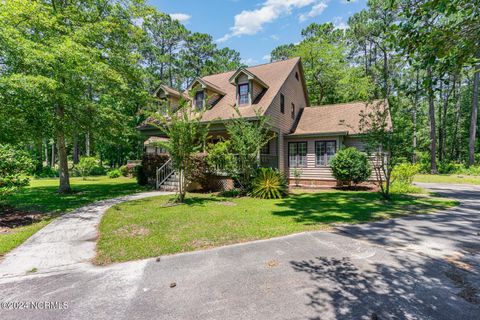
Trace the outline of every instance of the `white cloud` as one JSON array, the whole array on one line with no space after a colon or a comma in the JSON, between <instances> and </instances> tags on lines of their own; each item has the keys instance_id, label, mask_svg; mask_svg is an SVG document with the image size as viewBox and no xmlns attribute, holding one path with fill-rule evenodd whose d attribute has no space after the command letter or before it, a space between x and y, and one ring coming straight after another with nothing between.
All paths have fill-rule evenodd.
<instances>
[{"instance_id":1,"label":"white cloud","mask_svg":"<svg viewBox=\"0 0 480 320\"><path fill-rule=\"evenodd\" d=\"M264 25L274 21L283 15L290 15L293 9L299 9L315 4L315 6L324 1L319 2L319 0L266 0L258 9L252 10L245 10L238 14L234 18L234 26L230 28L230 32L221 37L217 42L224 42L233 37L245 35L254 35L261 31Z\"/></svg>"},{"instance_id":2,"label":"white cloud","mask_svg":"<svg viewBox=\"0 0 480 320\"><path fill-rule=\"evenodd\" d=\"M174 13L170 14L170 16L172 19L177 20L181 23L185 24L186 23L191 19L191 15L190 15L183 13Z\"/></svg>"},{"instance_id":3,"label":"white cloud","mask_svg":"<svg viewBox=\"0 0 480 320\"><path fill-rule=\"evenodd\" d=\"M328 6L326 2L327 1L321 1L313 6L310 11L306 14L303 14L299 16L299 21L302 22L310 18L313 18L318 16L322 14L323 12Z\"/></svg>"},{"instance_id":4,"label":"white cloud","mask_svg":"<svg viewBox=\"0 0 480 320\"><path fill-rule=\"evenodd\" d=\"M270 38L273 40L278 41L280 38L276 35L270 35Z\"/></svg>"},{"instance_id":5,"label":"white cloud","mask_svg":"<svg viewBox=\"0 0 480 320\"><path fill-rule=\"evenodd\" d=\"M271 56L272 55L268 54L264 56L263 57L262 59L266 61L270 61L271 60Z\"/></svg>"},{"instance_id":6,"label":"white cloud","mask_svg":"<svg viewBox=\"0 0 480 320\"><path fill-rule=\"evenodd\" d=\"M343 4L349 4L357 2L359 0L341 0L340 2Z\"/></svg>"},{"instance_id":7,"label":"white cloud","mask_svg":"<svg viewBox=\"0 0 480 320\"><path fill-rule=\"evenodd\" d=\"M243 59L242 58L241 63L246 65L248 66L251 66L259 63L258 62L256 59L250 58L246 58L248 59Z\"/></svg>"}]
</instances>

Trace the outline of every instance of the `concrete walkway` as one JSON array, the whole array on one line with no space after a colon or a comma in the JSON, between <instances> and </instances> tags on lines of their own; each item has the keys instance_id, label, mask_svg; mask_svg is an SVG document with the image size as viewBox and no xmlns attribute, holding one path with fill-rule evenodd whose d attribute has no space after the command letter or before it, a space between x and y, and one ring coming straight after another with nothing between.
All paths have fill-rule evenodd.
<instances>
[{"instance_id":1,"label":"concrete walkway","mask_svg":"<svg viewBox=\"0 0 480 320\"><path fill-rule=\"evenodd\" d=\"M101 267L80 263L74 268L59 269L53 272L0 279L1 299L12 301L57 302L66 304L65 308L10 310L0 307L0 319L216 319L366 319L460 319L464 320L477 319L480 312L480 302L474 299L480 283L474 282L480 269L473 250L468 261L452 261L437 253L437 249L449 253L478 244L474 231L478 224L480 190L475 187L452 187L430 186L461 200L461 206L436 214L392 220L400 231L386 222L385 231L377 223L361 226L369 229L346 229L336 232L312 232L194 252ZM420 246L409 247L407 243L415 243Z\"/></svg>"},{"instance_id":2,"label":"concrete walkway","mask_svg":"<svg viewBox=\"0 0 480 320\"><path fill-rule=\"evenodd\" d=\"M155 196L170 194L165 192L146 192L92 203L60 217L49 224L31 237L23 244L5 256L0 262L0 277L24 275L33 269L38 273L49 272L74 268L83 263L89 264L91 259L95 257L95 250L98 234L97 227L105 211L112 206L123 202Z\"/></svg>"}]
</instances>

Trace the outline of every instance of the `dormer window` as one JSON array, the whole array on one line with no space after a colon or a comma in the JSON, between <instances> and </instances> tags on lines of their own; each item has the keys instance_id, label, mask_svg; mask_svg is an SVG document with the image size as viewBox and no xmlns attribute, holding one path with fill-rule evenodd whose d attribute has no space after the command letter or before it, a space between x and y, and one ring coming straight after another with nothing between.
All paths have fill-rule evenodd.
<instances>
[{"instance_id":1,"label":"dormer window","mask_svg":"<svg viewBox=\"0 0 480 320\"><path fill-rule=\"evenodd\" d=\"M238 87L238 97L239 105L244 105L249 104L249 84L247 83L243 83L245 84L239 84Z\"/></svg>"},{"instance_id":2,"label":"dormer window","mask_svg":"<svg viewBox=\"0 0 480 320\"><path fill-rule=\"evenodd\" d=\"M197 91L195 95L194 103L197 110L199 110L203 109L204 105L204 91Z\"/></svg>"}]
</instances>

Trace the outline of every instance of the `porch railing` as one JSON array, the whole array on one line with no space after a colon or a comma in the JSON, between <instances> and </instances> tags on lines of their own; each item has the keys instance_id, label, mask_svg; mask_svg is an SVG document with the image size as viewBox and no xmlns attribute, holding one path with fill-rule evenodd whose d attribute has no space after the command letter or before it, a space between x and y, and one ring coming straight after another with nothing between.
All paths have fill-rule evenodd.
<instances>
[{"instance_id":1,"label":"porch railing","mask_svg":"<svg viewBox=\"0 0 480 320\"><path fill-rule=\"evenodd\" d=\"M165 183L165 182L174 172L171 159L169 159L166 163L161 166L156 172L156 189L160 189L158 188Z\"/></svg>"}]
</instances>

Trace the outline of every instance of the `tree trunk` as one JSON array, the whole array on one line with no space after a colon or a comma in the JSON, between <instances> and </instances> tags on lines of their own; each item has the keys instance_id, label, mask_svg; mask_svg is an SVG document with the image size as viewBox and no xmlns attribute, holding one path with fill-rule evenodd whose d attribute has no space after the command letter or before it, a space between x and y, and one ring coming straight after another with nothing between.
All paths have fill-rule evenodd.
<instances>
[{"instance_id":1,"label":"tree trunk","mask_svg":"<svg viewBox=\"0 0 480 320\"><path fill-rule=\"evenodd\" d=\"M437 124L438 130L438 160L441 162L439 163L443 162L443 124L444 122L442 109L443 105L441 102L444 98L443 93L444 88L443 87L443 80L440 84L440 90L438 95L439 99L438 110L438 126Z\"/></svg>"},{"instance_id":2,"label":"tree trunk","mask_svg":"<svg viewBox=\"0 0 480 320\"><path fill-rule=\"evenodd\" d=\"M90 131L87 131L85 138L85 152L87 157L90 157Z\"/></svg>"},{"instance_id":3,"label":"tree trunk","mask_svg":"<svg viewBox=\"0 0 480 320\"><path fill-rule=\"evenodd\" d=\"M431 67L429 67L427 72L428 76L428 94L429 112L430 134L431 167L431 174L437 174L438 172L436 158L437 147L436 144L436 127L435 110L435 106L434 99L435 99L433 87L433 79Z\"/></svg>"},{"instance_id":4,"label":"tree trunk","mask_svg":"<svg viewBox=\"0 0 480 320\"><path fill-rule=\"evenodd\" d=\"M74 137L73 150L73 162L74 164L78 164L79 162L79 147L78 136L76 133Z\"/></svg>"},{"instance_id":5,"label":"tree trunk","mask_svg":"<svg viewBox=\"0 0 480 320\"><path fill-rule=\"evenodd\" d=\"M51 151L51 167L54 168L55 166L56 159L54 158L56 158L55 153L55 142L56 141L52 142Z\"/></svg>"},{"instance_id":6,"label":"tree trunk","mask_svg":"<svg viewBox=\"0 0 480 320\"><path fill-rule=\"evenodd\" d=\"M41 140L37 140L36 143L36 154L37 156L36 169L35 169L37 173L41 172L43 168L43 154L42 142Z\"/></svg>"},{"instance_id":7,"label":"tree trunk","mask_svg":"<svg viewBox=\"0 0 480 320\"><path fill-rule=\"evenodd\" d=\"M459 154L458 149L459 151L458 144L459 146L458 139L458 128L460 127L461 111L461 86L462 80L460 75L458 84L455 95L455 118L454 131L452 137L452 141L453 141L451 149L451 159L455 161L459 161Z\"/></svg>"},{"instance_id":8,"label":"tree trunk","mask_svg":"<svg viewBox=\"0 0 480 320\"><path fill-rule=\"evenodd\" d=\"M475 70L473 84L473 93L472 106L471 119L469 141L469 165L475 165L475 154L476 136L478 117L479 84L480 80L480 63L477 63ZM480 49L476 57L480 57Z\"/></svg>"},{"instance_id":9,"label":"tree trunk","mask_svg":"<svg viewBox=\"0 0 480 320\"><path fill-rule=\"evenodd\" d=\"M49 151L48 144L48 140L45 139L44 144L45 142L44 154L45 152L45 166L48 167L50 166L49 157Z\"/></svg>"},{"instance_id":10,"label":"tree trunk","mask_svg":"<svg viewBox=\"0 0 480 320\"><path fill-rule=\"evenodd\" d=\"M69 179L68 163L64 129L63 127L64 115L65 111L63 106L57 104L56 108L56 112L58 124L56 130L57 143L59 162L59 171L60 183L58 191L61 194L70 193L71 189Z\"/></svg>"},{"instance_id":11,"label":"tree trunk","mask_svg":"<svg viewBox=\"0 0 480 320\"><path fill-rule=\"evenodd\" d=\"M414 104L412 112L413 130L413 146L412 163L416 165L417 159L417 153L416 155L417 147L417 110L419 98L419 73L417 69L416 76L416 84Z\"/></svg>"}]
</instances>

